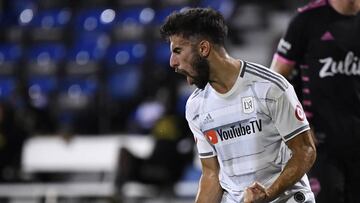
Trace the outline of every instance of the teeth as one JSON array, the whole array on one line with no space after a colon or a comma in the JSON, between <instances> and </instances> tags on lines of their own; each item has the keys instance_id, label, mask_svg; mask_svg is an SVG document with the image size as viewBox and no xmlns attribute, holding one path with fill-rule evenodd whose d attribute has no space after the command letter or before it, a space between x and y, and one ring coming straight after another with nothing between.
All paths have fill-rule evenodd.
<instances>
[{"instance_id":1,"label":"teeth","mask_svg":"<svg viewBox=\"0 0 360 203\"><path fill-rule=\"evenodd\" d=\"M175 70L176 74L178 72L178 68L176 66Z\"/></svg>"}]
</instances>

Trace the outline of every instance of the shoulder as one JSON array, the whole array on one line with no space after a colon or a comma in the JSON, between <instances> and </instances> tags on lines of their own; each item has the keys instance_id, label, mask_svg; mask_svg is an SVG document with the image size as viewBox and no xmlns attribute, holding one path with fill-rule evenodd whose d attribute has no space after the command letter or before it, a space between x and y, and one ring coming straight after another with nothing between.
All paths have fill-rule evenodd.
<instances>
[{"instance_id":1,"label":"shoulder","mask_svg":"<svg viewBox=\"0 0 360 203\"><path fill-rule=\"evenodd\" d=\"M270 96L274 98L286 91L289 86L291 86L287 80L281 75L270 69L262 65L255 63L250 62L246 62L245 71L245 75L247 80L253 84L257 93L261 93L266 97ZM271 95L268 94L271 93Z\"/></svg>"},{"instance_id":2,"label":"shoulder","mask_svg":"<svg viewBox=\"0 0 360 203\"><path fill-rule=\"evenodd\" d=\"M293 24L304 24L307 22L311 22L318 19L320 17L322 18L329 8L329 4L328 4L327 0L314 0L304 6L297 9L297 12L290 22Z\"/></svg>"},{"instance_id":3,"label":"shoulder","mask_svg":"<svg viewBox=\"0 0 360 203\"><path fill-rule=\"evenodd\" d=\"M312 12L325 7L328 6L328 1L326 0L314 0L312 1L311 1L307 4L304 6L297 9L298 12L301 13L307 13Z\"/></svg>"},{"instance_id":4,"label":"shoulder","mask_svg":"<svg viewBox=\"0 0 360 203\"><path fill-rule=\"evenodd\" d=\"M204 92L206 91L198 88L194 90L194 91L189 97L186 103L186 119L189 120L194 120L194 117L199 114L199 112L201 101L204 96Z\"/></svg>"}]
</instances>

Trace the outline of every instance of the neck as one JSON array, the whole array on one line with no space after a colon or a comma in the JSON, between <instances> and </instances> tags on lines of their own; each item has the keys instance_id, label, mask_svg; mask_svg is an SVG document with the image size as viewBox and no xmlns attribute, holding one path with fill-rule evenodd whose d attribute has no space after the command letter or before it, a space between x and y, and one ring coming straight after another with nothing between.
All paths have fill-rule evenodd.
<instances>
[{"instance_id":1,"label":"neck","mask_svg":"<svg viewBox=\"0 0 360 203\"><path fill-rule=\"evenodd\" d=\"M330 5L339 13L343 15L354 15L358 12L357 11L355 4L355 1L353 0L329 0Z\"/></svg>"},{"instance_id":2,"label":"neck","mask_svg":"<svg viewBox=\"0 0 360 203\"><path fill-rule=\"evenodd\" d=\"M211 62L210 71L210 85L218 92L222 94L226 93L227 92L232 88L236 81L240 71L240 61L229 56L224 49L219 52L214 53L211 57L212 58Z\"/></svg>"}]
</instances>

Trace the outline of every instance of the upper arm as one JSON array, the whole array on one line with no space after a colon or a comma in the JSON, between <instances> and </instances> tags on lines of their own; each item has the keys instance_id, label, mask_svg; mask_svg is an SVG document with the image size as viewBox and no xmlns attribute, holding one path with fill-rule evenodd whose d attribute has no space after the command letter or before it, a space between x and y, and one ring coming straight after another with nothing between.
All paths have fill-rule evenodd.
<instances>
[{"instance_id":1,"label":"upper arm","mask_svg":"<svg viewBox=\"0 0 360 203\"><path fill-rule=\"evenodd\" d=\"M272 69L286 77L290 76L291 72L295 65L295 64L300 63L304 60L304 56L306 51L308 37L306 33L307 33L307 17L301 14L298 14L292 18L284 35L279 42L277 47L276 54L275 54L271 65L271 69Z\"/></svg>"},{"instance_id":2,"label":"upper arm","mask_svg":"<svg viewBox=\"0 0 360 203\"><path fill-rule=\"evenodd\" d=\"M216 156L208 158L201 158L202 172L204 176L214 176L218 177L220 167Z\"/></svg>"},{"instance_id":3,"label":"upper arm","mask_svg":"<svg viewBox=\"0 0 360 203\"><path fill-rule=\"evenodd\" d=\"M287 78L290 76L294 68L295 64L296 63L291 63L289 60L288 62L281 59L281 56L280 56L276 54L273 59L271 66L271 69Z\"/></svg>"},{"instance_id":4,"label":"upper arm","mask_svg":"<svg viewBox=\"0 0 360 203\"><path fill-rule=\"evenodd\" d=\"M288 141L286 143L289 148L292 152L293 155L299 155L299 156L304 162L309 161L313 163L315 161L316 155L316 150L314 142L313 137L310 130L307 130L297 135ZM304 159L308 159L309 160L304 160Z\"/></svg>"},{"instance_id":5,"label":"upper arm","mask_svg":"<svg viewBox=\"0 0 360 203\"><path fill-rule=\"evenodd\" d=\"M196 203L221 202L222 194L223 196L223 191L221 186L219 182L219 166L218 161L216 156L208 158L203 158L201 159L202 169L202 175L200 179L200 182L197 196L196 197Z\"/></svg>"}]
</instances>

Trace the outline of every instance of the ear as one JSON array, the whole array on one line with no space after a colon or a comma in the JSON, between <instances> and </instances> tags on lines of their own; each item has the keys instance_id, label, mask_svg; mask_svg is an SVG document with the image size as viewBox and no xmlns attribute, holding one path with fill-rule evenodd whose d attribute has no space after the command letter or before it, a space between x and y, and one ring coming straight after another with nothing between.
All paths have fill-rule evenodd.
<instances>
[{"instance_id":1,"label":"ear","mask_svg":"<svg viewBox=\"0 0 360 203\"><path fill-rule=\"evenodd\" d=\"M200 56L204 57L208 57L210 53L211 47L211 46L210 42L206 40L202 40L201 42L200 40L199 47L199 52Z\"/></svg>"}]
</instances>

